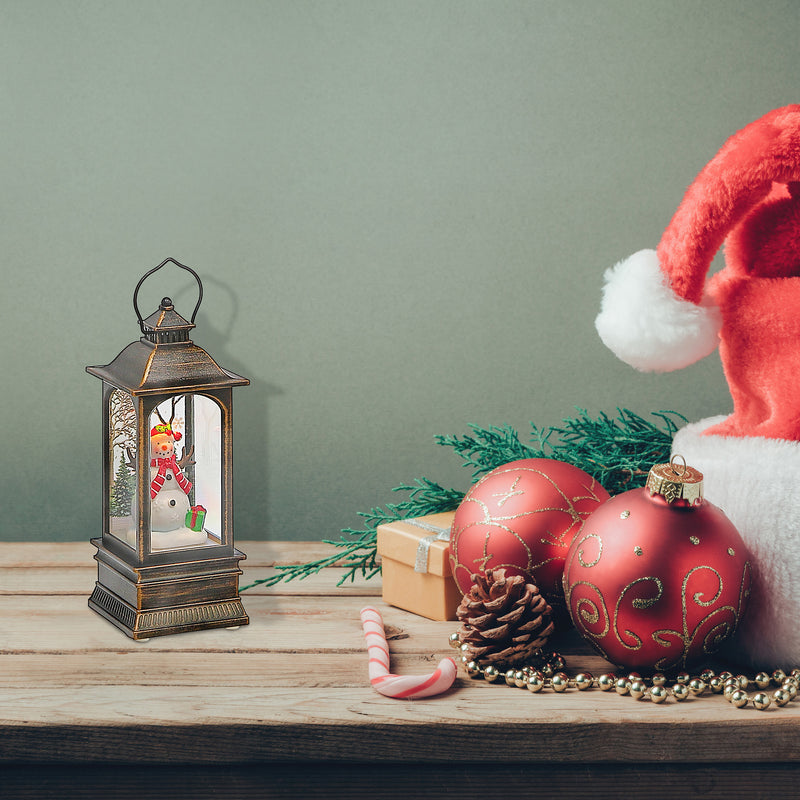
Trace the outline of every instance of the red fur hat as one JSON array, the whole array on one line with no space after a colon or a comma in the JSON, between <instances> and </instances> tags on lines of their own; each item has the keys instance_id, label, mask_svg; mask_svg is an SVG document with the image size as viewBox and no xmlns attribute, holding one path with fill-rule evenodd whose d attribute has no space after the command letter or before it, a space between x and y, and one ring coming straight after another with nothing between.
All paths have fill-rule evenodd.
<instances>
[{"instance_id":1,"label":"red fur hat","mask_svg":"<svg viewBox=\"0 0 800 800\"><path fill-rule=\"evenodd\" d=\"M795 386L800 369L800 104L774 110L732 136L694 180L663 235L657 249L638 252L606 273L603 302L595 324L603 341L618 357L640 370L667 371L684 367L711 353L718 346L733 401L733 414L705 433L800 440L800 393ZM725 242L725 268L706 282L711 261Z\"/></svg>"}]
</instances>

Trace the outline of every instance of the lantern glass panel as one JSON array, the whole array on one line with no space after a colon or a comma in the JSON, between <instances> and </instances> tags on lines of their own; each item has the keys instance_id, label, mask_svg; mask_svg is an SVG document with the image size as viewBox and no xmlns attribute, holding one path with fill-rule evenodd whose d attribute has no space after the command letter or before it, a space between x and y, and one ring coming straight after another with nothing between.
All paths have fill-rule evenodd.
<instances>
[{"instance_id":1,"label":"lantern glass panel","mask_svg":"<svg viewBox=\"0 0 800 800\"><path fill-rule=\"evenodd\" d=\"M109 439L109 468L108 504L109 512L108 533L135 549L138 513L136 484L137 478L136 466L137 448L137 413L132 397L122 390L115 389L110 392L108 401Z\"/></svg>"},{"instance_id":2,"label":"lantern glass panel","mask_svg":"<svg viewBox=\"0 0 800 800\"><path fill-rule=\"evenodd\" d=\"M222 416L218 403L203 394L188 393L162 401L150 415L150 506L151 550L155 552L195 547L220 545L222 541Z\"/></svg>"}]
</instances>

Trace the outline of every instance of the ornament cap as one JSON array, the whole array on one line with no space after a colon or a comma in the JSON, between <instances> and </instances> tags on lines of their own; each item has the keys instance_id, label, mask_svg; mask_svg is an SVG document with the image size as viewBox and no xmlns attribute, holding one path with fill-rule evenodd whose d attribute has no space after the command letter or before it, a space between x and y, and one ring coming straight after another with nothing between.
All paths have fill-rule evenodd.
<instances>
[{"instance_id":1,"label":"ornament cap","mask_svg":"<svg viewBox=\"0 0 800 800\"><path fill-rule=\"evenodd\" d=\"M646 487L651 496L658 495L664 498L668 504L682 500L681 505L698 506L703 500L703 475L699 470L687 465L685 459L680 454L674 454L669 463L654 465L650 470L647 481ZM676 464L676 460L681 460L683 464Z\"/></svg>"}]
</instances>

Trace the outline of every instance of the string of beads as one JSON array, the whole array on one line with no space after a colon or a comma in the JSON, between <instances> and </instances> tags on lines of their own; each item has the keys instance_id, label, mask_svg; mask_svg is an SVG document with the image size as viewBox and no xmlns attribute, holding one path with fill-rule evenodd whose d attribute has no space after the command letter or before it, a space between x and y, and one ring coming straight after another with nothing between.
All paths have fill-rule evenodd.
<instances>
[{"instance_id":1,"label":"string of beads","mask_svg":"<svg viewBox=\"0 0 800 800\"><path fill-rule=\"evenodd\" d=\"M560 653L539 651L531 658L532 663L504 670L494 665L481 666L465 654L469 648L460 641L458 633L450 635L450 645L462 652L461 659L468 677L475 679L482 678L490 683L504 682L509 686L527 689L533 693L549 690L559 693L572 689L582 691L597 688L605 692L615 691L619 695L661 704L671 697L679 702L708 693L721 695L736 708L744 708L750 704L758 710L767 710L773 703L781 708L796 698L800 689L800 668L795 668L788 674L780 668L770 673L763 671L751 678L726 671L717 673L708 667L695 676L687 672L678 673L671 682L663 673L657 673L646 679L635 671L624 675L605 673L596 678L586 670L571 677L563 671L567 663ZM751 695L746 691L752 684L757 690ZM774 686L774 690L770 695L769 690Z\"/></svg>"}]
</instances>

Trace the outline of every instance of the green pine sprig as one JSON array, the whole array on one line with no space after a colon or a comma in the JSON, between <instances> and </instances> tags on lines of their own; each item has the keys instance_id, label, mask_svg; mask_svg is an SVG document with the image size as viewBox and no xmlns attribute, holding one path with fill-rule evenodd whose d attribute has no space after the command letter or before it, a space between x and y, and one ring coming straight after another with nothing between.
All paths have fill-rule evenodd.
<instances>
[{"instance_id":1,"label":"green pine sprig","mask_svg":"<svg viewBox=\"0 0 800 800\"><path fill-rule=\"evenodd\" d=\"M567 462L590 474L612 495L644 485L651 465L669 460L672 440L680 425L688 421L675 411L652 411L653 420L648 420L626 409L618 409L616 418L602 413L594 420L585 410L577 409L579 415L562 421L562 425L543 428L531 424L530 443L522 442L518 433L508 425L485 428L470 424L471 435L441 435L434 439L439 445L449 447L463 458L463 466L472 468L472 483L495 468L516 460L530 458L549 458ZM268 586L316 574L325 568L339 565L348 568L336 585L353 580L358 573L368 579L380 573L381 566L377 561L377 527L384 523L452 510L458 507L464 493L454 489L447 489L424 477L392 490L409 493L406 500L358 513L365 521L364 529L344 529L339 540L322 540L337 551L324 558L298 565L277 565L275 574L242 587L242 591L259 585Z\"/></svg>"},{"instance_id":2,"label":"green pine sprig","mask_svg":"<svg viewBox=\"0 0 800 800\"><path fill-rule=\"evenodd\" d=\"M365 521L365 526L362 530L344 529L339 540L322 540L326 544L332 545L338 551L327 557L299 565L275 565L276 573L268 578L258 580L240 589L244 591L258 585L272 586L282 581L290 581L296 578L302 579L319 572L324 568L338 565L349 567L336 584L341 585L347 581L354 581L358 573L368 579L380 573L381 568L377 561L377 527L384 523L453 510L459 505L464 493L453 489L446 489L423 476L411 484L395 487L394 492L408 492L408 498L400 503L390 503L383 507L375 507L366 512L357 512Z\"/></svg>"},{"instance_id":3,"label":"green pine sprig","mask_svg":"<svg viewBox=\"0 0 800 800\"><path fill-rule=\"evenodd\" d=\"M548 457L542 446L536 447L523 443L514 429L507 425L482 428L476 425L469 425L473 435L456 436L452 435L441 435L434 437L437 444L451 448L463 458L462 466L472 468L472 481L475 482L485 474L498 467L516 460Z\"/></svg>"},{"instance_id":4,"label":"green pine sprig","mask_svg":"<svg viewBox=\"0 0 800 800\"><path fill-rule=\"evenodd\" d=\"M436 437L437 444L451 448L463 458L463 466L472 468L473 483L492 470L514 460L532 458L547 458L565 461L592 475L612 495L643 485L652 465L669 459L672 440L680 425L688 421L675 411L659 411L651 413L656 421L649 421L627 409L618 409L616 419L602 412L595 420L584 410L578 409L578 417L564 420L562 426L539 428L532 424L530 443L522 443L518 433L509 426L495 426L487 428L471 425L472 435Z\"/></svg>"},{"instance_id":5,"label":"green pine sprig","mask_svg":"<svg viewBox=\"0 0 800 800\"><path fill-rule=\"evenodd\" d=\"M550 457L569 462L591 475L612 495L643 486L653 465L669 461L673 437L680 426L689 420L674 411L658 411L651 414L658 422L649 421L627 409L618 409L616 419L602 413L594 420L582 409L576 418L565 420L563 426L545 431L533 427L534 435L550 446Z\"/></svg>"}]
</instances>

